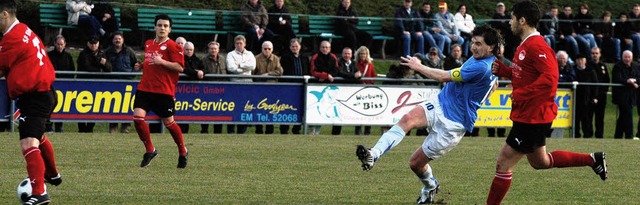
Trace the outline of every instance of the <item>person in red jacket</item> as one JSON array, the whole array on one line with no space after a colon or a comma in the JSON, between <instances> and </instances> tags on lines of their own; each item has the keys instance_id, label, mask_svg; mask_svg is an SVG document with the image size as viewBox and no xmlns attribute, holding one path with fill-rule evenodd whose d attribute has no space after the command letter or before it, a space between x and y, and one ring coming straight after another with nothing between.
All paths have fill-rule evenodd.
<instances>
[{"instance_id":1,"label":"person in red jacket","mask_svg":"<svg viewBox=\"0 0 640 205\"><path fill-rule=\"evenodd\" d=\"M53 147L45 135L45 125L49 120L57 102L56 93L51 84L55 81L55 70L46 52L46 48L39 37L26 25L16 19L17 5L16 0L0 0L0 31L4 35L0 41L0 78L4 76L7 82L9 97L17 100L17 105L20 109L21 113L18 118L19 126L20 145L23 156L26 162L27 173L31 183L32 193L23 203L28 204L44 204L50 202L50 197L46 191L44 184L46 182L56 186L63 182L56 167Z\"/></svg>"},{"instance_id":2,"label":"person in red jacket","mask_svg":"<svg viewBox=\"0 0 640 205\"><path fill-rule=\"evenodd\" d=\"M514 56L512 66L508 67L499 61L495 61L492 70L497 76L510 78L513 86L512 97L512 109L510 117L513 122L513 126L497 158L496 173L491 186L486 203L489 205L500 204L510 188L512 177L512 173L519 161L526 156L530 165L536 169L543 169L585 166L590 166L602 180L607 180L607 170L604 151L586 154L559 150L547 153L545 143L546 135L549 131L553 121L556 117L558 108L554 101L557 89L559 74L554 52L546 43L544 39L536 29L541 14L538 5L531 1L523 1L517 3L513 6L511 18L511 29L515 35L523 39Z\"/></svg>"},{"instance_id":3,"label":"person in red jacket","mask_svg":"<svg viewBox=\"0 0 640 205\"><path fill-rule=\"evenodd\" d=\"M144 71L137 89L135 96L133 121L137 132L141 140L145 146L146 152L143 157L140 167L144 167L148 166L153 158L157 155L157 151L153 145L151 140L149 127L145 121L145 117L148 112L152 111L161 118L164 125L169 131L178 147L179 154L177 168L186 168L188 152L184 144L182 132L178 124L174 121L175 93L179 75L184 69L184 55L182 47L168 37L172 26L172 20L167 14L160 14L155 17L155 28L156 38L147 40L145 44L145 59L142 67ZM134 69L138 70L142 68L137 63Z\"/></svg>"}]
</instances>

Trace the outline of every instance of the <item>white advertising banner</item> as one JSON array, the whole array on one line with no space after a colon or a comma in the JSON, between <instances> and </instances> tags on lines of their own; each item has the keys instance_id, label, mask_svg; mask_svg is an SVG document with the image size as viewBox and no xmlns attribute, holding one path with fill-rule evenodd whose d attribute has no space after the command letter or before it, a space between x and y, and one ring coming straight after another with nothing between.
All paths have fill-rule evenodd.
<instances>
[{"instance_id":1,"label":"white advertising banner","mask_svg":"<svg viewBox=\"0 0 640 205\"><path fill-rule=\"evenodd\" d=\"M306 118L305 122L308 124L327 125L331 124L344 125L392 125L399 121L403 115L411 110L414 106L422 103L431 97L435 97L439 93L440 89L436 87L387 87L355 85L311 85L307 87L306 98Z\"/></svg>"}]
</instances>

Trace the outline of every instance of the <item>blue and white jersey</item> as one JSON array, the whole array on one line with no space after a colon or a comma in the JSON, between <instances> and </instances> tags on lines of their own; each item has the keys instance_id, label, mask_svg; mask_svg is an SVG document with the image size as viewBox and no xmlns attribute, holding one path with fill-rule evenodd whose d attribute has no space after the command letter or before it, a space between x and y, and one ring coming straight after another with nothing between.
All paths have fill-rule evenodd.
<instances>
[{"instance_id":1,"label":"blue and white jersey","mask_svg":"<svg viewBox=\"0 0 640 205\"><path fill-rule=\"evenodd\" d=\"M441 91L438 96L444 115L448 119L462 124L467 130L471 132L477 117L477 111L481 106L482 102L490 95L496 85L497 77L492 74L491 68L495 59L494 55L480 59L470 58L463 64L461 68L457 68L449 71L452 78L452 82L448 82Z\"/></svg>"}]
</instances>

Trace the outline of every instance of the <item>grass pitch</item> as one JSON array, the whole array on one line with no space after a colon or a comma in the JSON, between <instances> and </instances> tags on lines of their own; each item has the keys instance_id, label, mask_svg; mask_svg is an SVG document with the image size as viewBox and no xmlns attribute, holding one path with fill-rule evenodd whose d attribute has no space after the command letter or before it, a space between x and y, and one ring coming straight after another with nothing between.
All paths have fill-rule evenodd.
<instances>
[{"instance_id":1,"label":"grass pitch","mask_svg":"<svg viewBox=\"0 0 640 205\"><path fill-rule=\"evenodd\" d=\"M378 136L307 136L279 135L265 136L247 135L243 136L187 134L185 140L190 153L188 167L183 170L177 169L177 149L169 134L151 134L159 154L147 169L138 167L145 149L135 134L98 134L56 133L49 136L56 150L58 166L65 181L58 187L49 186L48 191L54 204L413 204L422 185L411 172L407 163L410 155L423 141L423 137L409 136L397 147L383 156L369 172L362 171L354 153L356 143L371 146L377 141ZM514 173L513 184L503 204L630 204L640 202L640 196L636 192L640 181L638 153L640 142L628 140L598 139L565 139L548 139L548 151L560 149L582 152L606 151L610 178L604 183L589 167L542 170L534 170L523 160ZM484 204L494 172L495 160L505 138L478 138L464 138L458 147L441 159L432 162L434 173L442 186L436 200L448 204ZM15 192L17 184L26 177L25 164L19 150L17 133L0 133L0 204L19 204Z\"/></svg>"}]
</instances>

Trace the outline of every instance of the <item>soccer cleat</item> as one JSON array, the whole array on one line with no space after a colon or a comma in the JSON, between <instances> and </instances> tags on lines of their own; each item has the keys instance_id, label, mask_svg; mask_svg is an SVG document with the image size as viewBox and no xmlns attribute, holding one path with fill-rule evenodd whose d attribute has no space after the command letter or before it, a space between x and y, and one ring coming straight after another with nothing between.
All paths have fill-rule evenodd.
<instances>
[{"instance_id":1,"label":"soccer cleat","mask_svg":"<svg viewBox=\"0 0 640 205\"><path fill-rule=\"evenodd\" d=\"M600 177L603 181L607 179L608 178L607 174L608 174L606 162L605 157L605 153L603 152L595 152L590 154L594 161L594 165L592 167L593 171L598 175L600 176Z\"/></svg>"},{"instance_id":2,"label":"soccer cleat","mask_svg":"<svg viewBox=\"0 0 640 205\"><path fill-rule=\"evenodd\" d=\"M375 160L373 154L370 149L365 148L363 145L358 145L357 147L356 154L359 160L361 161L363 170L368 171L373 167Z\"/></svg>"},{"instance_id":3,"label":"soccer cleat","mask_svg":"<svg viewBox=\"0 0 640 205\"><path fill-rule=\"evenodd\" d=\"M143 159L140 165L140 167L147 167L150 163L157 155L157 150L154 149L154 151L150 153L146 153L143 155Z\"/></svg>"},{"instance_id":4,"label":"soccer cleat","mask_svg":"<svg viewBox=\"0 0 640 205\"><path fill-rule=\"evenodd\" d=\"M416 201L417 204L430 204L434 202L435 196L438 191L440 186L438 182L436 180L436 187L432 189L428 189L426 186L422 188L419 196L417 200Z\"/></svg>"},{"instance_id":5,"label":"soccer cleat","mask_svg":"<svg viewBox=\"0 0 640 205\"><path fill-rule=\"evenodd\" d=\"M60 174L58 173L56 176L52 177L45 177L45 182L46 182L52 185L57 186L61 184L62 183L62 179Z\"/></svg>"},{"instance_id":6,"label":"soccer cleat","mask_svg":"<svg viewBox=\"0 0 640 205\"><path fill-rule=\"evenodd\" d=\"M187 166L188 156L188 152L184 155L186 156L179 156L178 161L177 169L178 168L185 168Z\"/></svg>"},{"instance_id":7,"label":"soccer cleat","mask_svg":"<svg viewBox=\"0 0 640 205\"><path fill-rule=\"evenodd\" d=\"M23 205L38 205L49 204L50 200L51 202L49 195L45 193L46 194L38 195L33 195L28 198L29 199L24 202L23 201Z\"/></svg>"}]
</instances>

